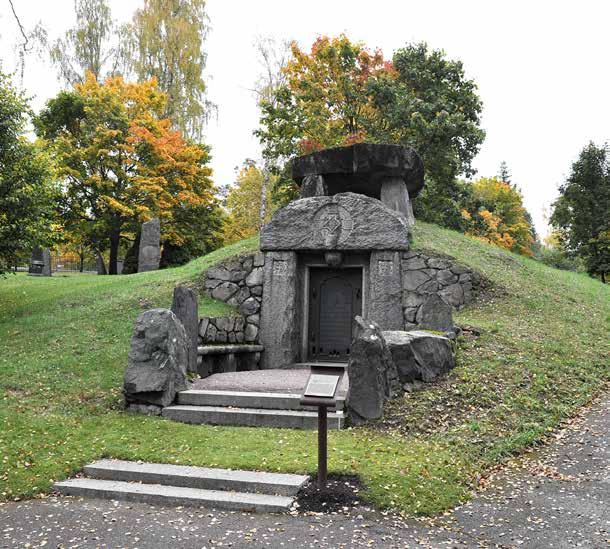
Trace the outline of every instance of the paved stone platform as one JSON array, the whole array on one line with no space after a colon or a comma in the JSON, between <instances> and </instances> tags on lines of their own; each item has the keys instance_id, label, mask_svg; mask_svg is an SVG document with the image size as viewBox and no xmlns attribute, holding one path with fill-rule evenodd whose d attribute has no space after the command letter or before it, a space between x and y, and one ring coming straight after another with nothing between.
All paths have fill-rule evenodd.
<instances>
[{"instance_id":1,"label":"paved stone platform","mask_svg":"<svg viewBox=\"0 0 610 549\"><path fill-rule=\"evenodd\" d=\"M284 393L302 393L310 373L309 368L292 368L288 369L272 369L236 372L214 374L206 378L198 380L193 383L190 389L201 390L235 391ZM338 395L343 397L347 393L348 385L347 374L338 390Z\"/></svg>"}]
</instances>

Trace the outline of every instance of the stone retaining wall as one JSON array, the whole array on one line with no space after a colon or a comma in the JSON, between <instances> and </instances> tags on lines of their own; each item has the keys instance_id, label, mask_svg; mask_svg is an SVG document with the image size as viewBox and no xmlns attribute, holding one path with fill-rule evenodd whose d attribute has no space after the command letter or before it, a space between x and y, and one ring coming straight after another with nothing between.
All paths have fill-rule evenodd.
<instances>
[{"instance_id":1,"label":"stone retaining wall","mask_svg":"<svg viewBox=\"0 0 610 549\"><path fill-rule=\"evenodd\" d=\"M472 301L474 291L479 282L479 276L472 270L447 257L433 256L428 253L420 251L410 251L401 253L401 261L403 309L406 330L417 328L424 328L442 331L449 331L447 323L451 322L450 315L452 308L458 309Z\"/></svg>"},{"instance_id":2,"label":"stone retaining wall","mask_svg":"<svg viewBox=\"0 0 610 549\"><path fill-rule=\"evenodd\" d=\"M261 252L233 258L209 269L205 272L205 291L207 295L233 306L237 307L243 317L232 317L202 318L200 322L200 339L202 343L228 343L257 342L259 338L260 312L263 290L263 276L264 256Z\"/></svg>"}]
</instances>

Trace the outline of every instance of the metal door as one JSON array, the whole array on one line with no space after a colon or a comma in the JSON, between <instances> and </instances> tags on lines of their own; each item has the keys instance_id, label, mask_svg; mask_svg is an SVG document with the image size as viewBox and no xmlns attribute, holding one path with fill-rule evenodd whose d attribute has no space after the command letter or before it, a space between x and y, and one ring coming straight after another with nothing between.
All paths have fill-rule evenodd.
<instances>
[{"instance_id":1,"label":"metal door","mask_svg":"<svg viewBox=\"0 0 610 549\"><path fill-rule=\"evenodd\" d=\"M308 359L312 360L346 362L349 357L355 315L361 315L362 303L362 269L358 268L335 269L321 268L310 268L309 322L308 331L309 337L308 346L309 354Z\"/></svg>"}]
</instances>

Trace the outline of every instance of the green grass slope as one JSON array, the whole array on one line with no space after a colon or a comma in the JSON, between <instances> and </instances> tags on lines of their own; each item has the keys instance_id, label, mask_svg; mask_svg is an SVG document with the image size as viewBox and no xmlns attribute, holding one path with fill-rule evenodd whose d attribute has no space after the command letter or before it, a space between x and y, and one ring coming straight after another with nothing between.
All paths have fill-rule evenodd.
<instances>
[{"instance_id":1,"label":"green grass slope","mask_svg":"<svg viewBox=\"0 0 610 549\"><path fill-rule=\"evenodd\" d=\"M456 315L457 324L475 326L481 335L461 337L457 368L443 382L409 394L393 403L381 428L350 429L329 434L329 467L332 472L359 474L368 487L367 496L376 503L414 514L436 514L467 499L480 476L507 456L538 441L603 388L609 379L609 341L610 289L586 276L559 271L437 227L419 223L415 231L415 247L453 256L477 270L494 283L494 292ZM47 492L53 481L72 475L90 460L105 457L276 471L313 472L316 465L315 432L195 426L123 413L120 408L120 393L133 322L144 306L169 306L174 284L199 280L202 270L230 255L257 248L256 238L220 250L180 268L122 277L58 276L48 279L17 275L0 281L0 499L9 500ZM200 314L226 314L228 306L202 298Z\"/></svg>"}]
</instances>

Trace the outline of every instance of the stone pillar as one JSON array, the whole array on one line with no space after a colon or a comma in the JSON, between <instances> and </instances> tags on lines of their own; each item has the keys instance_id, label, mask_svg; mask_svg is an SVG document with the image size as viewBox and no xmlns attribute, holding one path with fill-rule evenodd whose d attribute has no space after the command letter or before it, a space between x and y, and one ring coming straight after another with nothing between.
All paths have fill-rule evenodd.
<instances>
[{"instance_id":1,"label":"stone pillar","mask_svg":"<svg viewBox=\"0 0 610 549\"><path fill-rule=\"evenodd\" d=\"M394 251L373 251L370 258L369 279L369 294L366 317L375 322L384 330L404 330L404 323L402 307L402 290L400 262L400 252Z\"/></svg>"},{"instance_id":2,"label":"stone pillar","mask_svg":"<svg viewBox=\"0 0 610 549\"><path fill-rule=\"evenodd\" d=\"M191 289L184 286L177 286L174 290L171 310L183 324L188 338L188 355L187 372L197 373L197 354L199 325L197 296Z\"/></svg>"},{"instance_id":3,"label":"stone pillar","mask_svg":"<svg viewBox=\"0 0 610 549\"><path fill-rule=\"evenodd\" d=\"M322 175L307 175L303 180L301 184L300 193L300 198L308 198L316 196L328 196L328 191L327 186Z\"/></svg>"},{"instance_id":4,"label":"stone pillar","mask_svg":"<svg viewBox=\"0 0 610 549\"><path fill-rule=\"evenodd\" d=\"M160 222L158 217L142 224L138 261L138 272L145 272L159 269L160 257Z\"/></svg>"},{"instance_id":5,"label":"stone pillar","mask_svg":"<svg viewBox=\"0 0 610 549\"><path fill-rule=\"evenodd\" d=\"M264 288L260 322L260 338L265 350L262 357L262 369L279 368L295 362L298 356L299 348L300 323L298 317L298 294L297 253L289 251L279 251L265 253L264 276Z\"/></svg>"},{"instance_id":6,"label":"stone pillar","mask_svg":"<svg viewBox=\"0 0 610 549\"><path fill-rule=\"evenodd\" d=\"M402 178L395 177L384 179L381 186L381 191L380 199L383 204L392 209L401 213L406 219L409 226L415 225L415 220L409 195L406 184Z\"/></svg>"}]
</instances>

